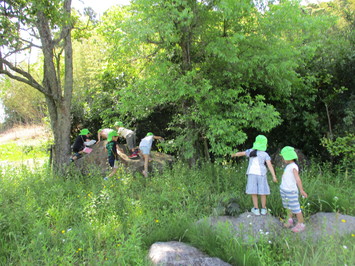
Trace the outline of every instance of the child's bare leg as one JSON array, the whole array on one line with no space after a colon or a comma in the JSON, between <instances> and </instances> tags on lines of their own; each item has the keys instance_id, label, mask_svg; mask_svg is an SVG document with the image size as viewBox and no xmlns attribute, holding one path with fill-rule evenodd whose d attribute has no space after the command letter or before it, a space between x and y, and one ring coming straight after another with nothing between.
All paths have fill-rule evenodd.
<instances>
[{"instance_id":1,"label":"child's bare leg","mask_svg":"<svg viewBox=\"0 0 355 266\"><path fill-rule=\"evenodd\" d=\"M113 168L112 172L110 173L108 177L111 177L115 175L118 169L119 168Z\"/></svg>"},{"instance_id":2,"label":"child's bare leg","mask_svg":"<svg viewBox=\"0 0 355 266\"><path fill-rule=\"evenodd\" d=\"M144 160L144 156L141 150L139 150L138 153L139 157Z\"/></svg>"},{"instance_id":3,"label":"child's bare leg","mask_svg":"<svg viewBox=\"0 0 355 266\"><path fill-rule=\"evenodd\" d=\"M266 195L260 195L262 208L266 209Z\"/></svg>"},{"instance_id":4,"label":"child's bare leg","mask_svg":"<svg viewBox=\"0 0 355 266\"><path fill-rule=\"evenodd\" d=\"M293 225L293 215L290 209L287 209L287 212L286 223L284 223L284 227L289 228Z\"/></svg>"},{"instance_id":5,"label":"child's bare leg","mask_svg":"<svg viewBox=\"0 0 355 266\"><path fill-rule=\"evenodd\" d=\"M298 213L296 215L298 222L299 223L304 223L304 218L302 212Z\"/></svg>"},{"instance_id":6,"label":"child's bare leg","mask_svg":"<svg viewBox=\"0 0 355 266\"><path fill-rule=\"evenodd\" d=\"M254 207L254 208L258 209L258 199L257 194L251 194L252 199Z\"/></svg>"},{"instance_id":7,"label":"child's bare leg","mask_svg":"<svg viewBox=\"0 0 355 266\"><path fill-rule=\"evenodd\" d=\"M148 168L149 158L149 154L143 154L144 160L144 167L143 174L146 178L148 175Z\"/></svg>"}]
</instances>

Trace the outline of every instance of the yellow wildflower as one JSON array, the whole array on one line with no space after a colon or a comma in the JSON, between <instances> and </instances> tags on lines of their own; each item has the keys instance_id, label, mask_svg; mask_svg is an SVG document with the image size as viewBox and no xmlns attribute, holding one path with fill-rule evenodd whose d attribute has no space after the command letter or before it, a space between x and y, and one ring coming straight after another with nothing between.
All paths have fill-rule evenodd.
<instances>
[{"instance_id":1,"label":"yellow wildflower","mask_svg":"<svg viewBox=\"0 0 355 266\"><path fill-rule=\"evenodd\" d=\"M346 220L344 219L342 219L341 222L346 223Z\"/></svg>"}]
</instances>

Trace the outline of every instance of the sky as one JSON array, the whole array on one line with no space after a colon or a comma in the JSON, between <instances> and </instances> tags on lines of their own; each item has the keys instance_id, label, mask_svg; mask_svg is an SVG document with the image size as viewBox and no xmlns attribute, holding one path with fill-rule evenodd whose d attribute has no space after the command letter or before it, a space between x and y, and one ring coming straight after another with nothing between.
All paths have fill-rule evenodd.
<instances>
[{"instance_id":1,"label":"sky","mask_svg":"<svg viewBox=\"0 0 355 266\"><path fill-rule=\"evenodd\" d=\"M77 9L81 10L85 7L89 7L93 8L94 11L100 15L101 14L102 14L109 8L116 5L128 5L130 4L130 0L73 0L72 2L72 6Z\"/></svg>"}]
</instances>

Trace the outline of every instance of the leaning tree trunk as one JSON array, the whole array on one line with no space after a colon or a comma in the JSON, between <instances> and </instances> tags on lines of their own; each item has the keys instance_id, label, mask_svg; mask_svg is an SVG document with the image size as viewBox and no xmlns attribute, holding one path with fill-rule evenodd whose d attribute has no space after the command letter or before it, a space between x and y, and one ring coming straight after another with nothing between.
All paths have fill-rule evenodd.
<instances>
[{"instance_id":1,"label":"leaning tree trunk","mask_svg":"<svg viewBox=\"0 0 355 266\"><path fill-rule=\"evenodd\" d=\"M73 85L73 70L71 33L72 24L68 23L62 27L62 38L64 42L65 62L64 84L64 88L62 88L60 79L62 75L56 71L54 51L56 42L51 37L51 33L48 21L43 13L39 11L37 22L43 48L44 62L44 70L43 85L47 93L45 95L49 112L54 139L54 145L52 165L55 172L61 172L69 162L70 146L70 130L71 126L70 117L70 113ZM67 0L65 3L65 7L69 15L70 13L71 0Z\"/></svg>"},{"instance_id":2,"label":"leaning tree trunk","mask_svg":"<svg viewBox=\"0 0 355 266\"><path fill-rule=\"evenodd\" d=\"M69 163L70 145L70 109L64 101L56 102L52 100L47 98L47 103L50 116L51 123L51 127L53 132L54 140L53 154L52 162L53 170L60 173L65 167Z\"/></svg>"},{"instance_id":3,"label":"leaning tree trunk","mask_svg":"<svg viewBox=\"0 0 355 266\"><path fill-rule=\"evenodd\" d=\"M72 53L71 32L74 21L71 17L71 4L72 0L44 1L7 1L7 3L0 11L1 15L8 19L0 20L2 26L17 29L19 25L23 25L29 34L30 38L22 37L14 31L5 31L1 36L4 41L0 44L5 47L10 47L8 55L19 53L34 47L41 49L43 53L43 79L41 83L27 71L13 63L0 53L0 74L4 74L13 79L24 83L38 90L44 95L46 100L54 138L53 162L54 170L61 170L69 162L68 157L70 150L70 113L73 84L73 72ZM60 72L61 67L56 68L56 61L58 67L60 62L55 55L56 51L60 57L64 50L65 56L65 72L63 76ZM57 4L63 4L63 8L58 8ZM64 78L64 84L60 81ZM36 42L40 40L40 45Z\"/></svg>"}]
</instances>

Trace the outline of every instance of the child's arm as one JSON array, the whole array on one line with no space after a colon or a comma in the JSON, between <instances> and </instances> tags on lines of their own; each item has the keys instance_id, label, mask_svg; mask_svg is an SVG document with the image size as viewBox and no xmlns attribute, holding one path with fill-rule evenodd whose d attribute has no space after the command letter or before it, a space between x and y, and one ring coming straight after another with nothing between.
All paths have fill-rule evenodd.
<instances>
[{"instance_id":1,"label":"child's arm","mask_svg":"<svg viewBox=\"0 0 355 266\"><path fill-rule=\"evenodd\" d=\"M153 136L154 139L159 140L157 139L162 140L163 140L163 137L159 136Z\"/></svg>"},{"instance_id":2,"label":"child's arm","mask_svg":"<svg viewBox=\"0 0 355 266\"><path fill-rule=\"evenodd\" d=\"M307 193L303 190L302 182L298 172L296 169L293 169L293 173L295 177L296 183L302 196L304 196L306 198L308 197Z\"/></svg>"},{"instance_id":3,"label":"child's arm","mask_svg":"<svg viewBox=\"0 0 355 266\"><path fill-rule=\"evenodd\" d=\"M234 154L231 155L232 159L234 157L237 157L246 156L246 152L244 151L242 152L238 152Z\"/></svg>"},{"instance_id":4,"label":"child's arm","mask_svg":"<svg viewBox=\"0 0 355 266\"><path fill-rule=\"evenodd\" d=\"M273 182L277 183L278 181L276 177L275 171L274 170L273 165L272 165L270 160L267 160L266 162L269 170L271 173L273 178Z\"/></svg>"}]
</instances>

